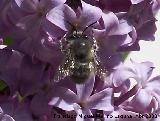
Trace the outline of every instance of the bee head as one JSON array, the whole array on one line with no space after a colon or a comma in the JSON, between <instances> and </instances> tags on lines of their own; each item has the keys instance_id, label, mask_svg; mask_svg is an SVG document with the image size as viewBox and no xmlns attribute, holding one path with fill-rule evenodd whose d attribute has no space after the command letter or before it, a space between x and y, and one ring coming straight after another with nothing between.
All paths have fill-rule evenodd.
<instances>
[{"instance_id":1,"label":"bee head","mask_svg":"<svg viewBox=\"0 0 160 121\"><path fill-rule=\"evenodd\" d=\"M91 25L86 26L84 30L77 30L76 26L72 25L70 22L66 22L71 26L72 26L72 29L71 33L73 34L69 34L69 38L87 38L87 35L84 34L87 29L96 23L98 22L96 20L96 22L89 24Z\"/></svg>"}]
</instances>

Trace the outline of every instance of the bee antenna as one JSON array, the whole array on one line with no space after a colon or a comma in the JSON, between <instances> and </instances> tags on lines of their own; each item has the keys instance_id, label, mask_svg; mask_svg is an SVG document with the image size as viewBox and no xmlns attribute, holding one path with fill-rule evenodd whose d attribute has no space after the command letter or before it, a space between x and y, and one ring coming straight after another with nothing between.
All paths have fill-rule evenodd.
<instances>
[{"instance_id":1,"label":"bee antenna","mask_svg":"<svg viewBox=\"0 0 160 121\"><path fill-rule=\"evenodd\" d=\"M77 30L75 26L68 21L66 21L72 28L72 29L76 31L77 34Z\"/></svg>"},{"instance_id":2,"label":"bee antenna","mask_svg":"<svg viewBox=\"0 0 160 121\"><path fill-rule=\"evenodd\" d=\"M87 26L86 27L83 31L82 34L90 27L96 23L98 23L96 22L98 21L94 22Z\"/></svg>"}]
</instances>

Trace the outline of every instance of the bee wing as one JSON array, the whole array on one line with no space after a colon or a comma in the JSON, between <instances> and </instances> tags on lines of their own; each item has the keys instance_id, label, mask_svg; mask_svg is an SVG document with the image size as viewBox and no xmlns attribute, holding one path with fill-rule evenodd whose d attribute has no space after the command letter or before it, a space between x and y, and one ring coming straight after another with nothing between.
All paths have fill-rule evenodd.
<instances>
[{"instance_id":1,"label":"bee wing","mask_svg":"<svg viewBox=\"0 0 160 121\"><path fill-rule=\"evenodd\" d=\"M59 66L57 71L54 77L54 82L59 82L59 80L61 80L65 78L66 76L70 76L71 74L71 69L73 60L72 60L70 56L69 57L67 53L66 56L66 57L63 63Z\"/></svg>"},{"instance_id":2,"label":"bee wing","mask_svg":"<svg viewBox=\"0 0 160 121\"><path fill-rule=\"evenodd\" d=\"M107 70L101 63L98 57L97 56L96 54L94 60L94 65L95 67L94 66L95 70L96 75L102 80L106 80L105 79L108 75L108 71Z\"/></svg>"},{"instance_id":3,"label":"bee wing","mask_svg":"<svg viewBox=\"0 0 160 121\"><path fill-rule=\"evenodd\" d=\"M99 63L100 64L96 64L96 71L95 71L97 76L102 80L105 80L106 76L107 78L108 73L106 68L103 67L105 66L103 66Z\"/></svg>"}]
</instances>

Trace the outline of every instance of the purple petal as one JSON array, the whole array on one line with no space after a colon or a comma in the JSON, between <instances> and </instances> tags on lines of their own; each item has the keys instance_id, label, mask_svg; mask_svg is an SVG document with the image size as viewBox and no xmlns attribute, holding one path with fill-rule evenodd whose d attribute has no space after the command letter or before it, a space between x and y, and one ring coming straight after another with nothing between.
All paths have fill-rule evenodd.
<instances>
[{"instance_id":1,"label":"purple petal","mask_svg":"<svg viewBox=\"0 0 160 121\"><path fill-rule=\"evenodd\" d=\"M137 4L145 0L131 0L132 4Z\"/></svg>"},{"instance_id":2,"label":"purple petal","mask_svg":"<svg viewBox=\"0 0 160 121\"><path fill-rule=\"evenodd\" d=\"M138 93L137 91L137 95L136 93L135 98L134 96L130 103L131 107L132 105L136 111L144 113L148 110L147 109L151 102L152 98L151 94L147 91L145 89L141 89L141 91L140 89Z\"/></svg>"},{"instance_id":3,"label":"purple petal","mask_svg":"<svg viewBox=\"0 0 160 121\"><path fill-rule=\"evenodd\" d=\"M76 121L94 121L94 118L88 118L85 116L89 115L87 116L92 115L93 115L91 112L91 110L86 108L82 109L78 109L78 106L76 111L77 113ZM82 117L81 118L81 116L82 116ZM85 117L86 117L86 118L85 119Z\"/></svg>"},{"instance_id":4,"label":"purple petal","mask_svg":"<svg viewBox=\"0 0 160 121\"><path fill-rule=\"evenodd\" d=\"M29 109L29 105L26 104L28 103L24 104L26 103L22 104L19 104L18 107L17 106L15 112L13 112L14 114L13 119L14 117L15 121L33 121L32 116L32 115Z\"/></svg>"},{"instance_id":5,"label":"purple petal","mask_svg":"<svg viewBox=\"0 0 160 121\"><path fill-rule=\"evenodd\" d=\"M27 12L30 12L31 13L35 11L37 7L38 1L39 0L15 0L16 4L21 8Z\"/></svg>"},{"instance_id":6,"label":"purple petal","mask_svg":"<svg viewBox=\"0 0 160 121\"><path fill-rule=\"evenodd\" d=\"M15 121L12 117L6 114L2 117L1 121ZM16 119L16 121L17 121L17 120Z\"/></svg>"},{"instance_id":7,"label":"purple petal","mask_svg":"<svg viewBox=\"0 0 160 121\"><path fill-rule=\"evenodd\" d=\"M79 98L79 100L84 100L88 99L91 94L93 90L95 80L95 76L93 75L91 75L87 81L83 84L76 84L77 92L77 94Z\"/></svg>"},{"instance_id":8,"label":"purple petal","mask_svg":"<svg viewBox=\"0 0 160 121\"><path fill-rule=\"evenodd\" d=\"M153 0L153 6L152 7L153 13L156 13L160 8L160 1L158 0Z\"/></svg>"},{"instance_id":9,"label":"purple petal","mask_svg":"<svg viewBox=\"0 0 160 121\"><path fill-rule=\"evenodd\" d=\"M80 18L81 26L83 26L85 28L87 26L97 21L101 18L102 12L100 8L93 6L82 1L82 9L81 14L79 20Z\"/></svg>"},{"instance_id":10,"label":"purple petal","mask_svg":"<svg viewBox=\"0 0 160 121\"><path fill-rule=\"evenodd\" d=\"M128 22L126 20L122 19L120 21L119 19L119 24L117 29L110 34L111 35L122 35L127 34L133 30L133 29L132 25L128 24ZM122 32L122 30L123 30L123 31Z\"/></svg>"},{"instance_id":11,"label":"purple petal","mask_svg":"<svg viewBox=\"0 0 160 121\"><path fill-rule=\"evenodd\" d=\"M54 6L57 6L62 4L66 2L66 0L49 0L53 3L51 4L54 4ZM47 0L43 0L45 1Z\"/></svg>"},{"instance_id":12,"label":"purple petal","mask_svg":"<svg viewBox=\"0 0 160 121\"><path fill-rule=\"evenodd\" d=\"M105 89L101 91L100 92L95 94L90 97L88 101L88 105L90 109L94 109L108 111L112 111L114 109L112 105L112 97L113 93L112 92L112 88L109 88Z\"/></svg>"},{"instance_id":13,"label":"purple petal","mask_svg":"<svg viewBox=\"0 0 160 121\"><path fill-rule=\"evenodd\" d=\"M29 94L32 94L40 90L40 89L43 85L45 82L45 80L43 80L44 68L45 67L42 62L33 63L31 59L27 56L24 56L24 57L22 61L21 66L19 70L19 81L20 89L20 93L25 96Z\"/></svg>"},{"instance_id":14,"label":"purple petal","mask_svg":"<svg viewBox=\"0 0 160 121\"><path fill-rule=\"evenodd\" d=\"M122 66L118 68L113 74L113 83L115 87L118 87L119 86L127 80L127 79L136 77L136 73L130 68L125 66Z\"/></svg>"},{"instance_id":15,"label":"purple petal","mask_svg":"<svg viewBox=\"0 0 160 121\"><path fill-rule=\"evenodd\" d=\"M145 89L152 91L153 91L159 95L160 95L160 87L159 89L160 85L160 76L158 76L153 78L145 85Z\"/></svg>"},{"instance_id":16,"label":"purple petal","mask_svg":"<svg viewBox=\"0 0 160 121\"><path fill-rule=\"evenodd\" d=\"M131 5L131 4L130 0L121 0L123 1L119 0L120 1L114 0L102 0L98 1L100 5L98 6L104 10L108 10L107 11L109 10L115 13L121 12L122 11L126 11L124 12L128 11Z\"/></svg>"},{"instance_id":17,"label":"purple petal","mask_svg":"<svg viewBox=\"0 0 160 121\"><path fill-rule=\"evenodd\" d=\"M133 61L131 62L133 63L136 73L136 74L139 79L138 81L142 81L142 83L146 83L151 75L154 68L154 66L152 62L146 62L148 61L145 62L137 63Z\"/></svg>"},{"instance_id":18,"label":"purple petal","mask_svg":"<svg viewBox=\"0 0 160 121\"><path fill-rule=\"evenodd\" d=\"M49 105L55 106L67 111L71 111L74 110L74 106L73 108L74 103L76 103L78 101L77 96L74 92L69 89L61 87L57 87L58 91L59 90L54 96L49 103Z\"/></svg>"},{"instance_id":19,"label":"purple petal","mask_svg":"<svg viewBox=\"0 0 160 121\"><path fill-rule=\"evenodd\" d=\"M138 38L138 39L147 41L151 41L155 40L155 32L157 31L157 27L156 26L155 21L152 21L148 22L144 24L142 25L144 26L140 26L142 27L137 30Z\"/></svg>"},{"instance_id":20,"label":"purple petal","mask_svg":"<svg viewBox=\"0 0 160 121\"><path fill-rule=\"evenodd\" d=\"M50 22L49 20L45 19L43 22L43 27L44 31L48 34L54 39L55 37L55 39L58 38L63 37L65 33L65 31L64 31Z\"/></svg>"},{"instance_id":21,"label":"purple petal","mask_svg":"<svg viewBox=\"0 0 160 121\"><path fill-rule=\"evenodd\" d=\"M129 13L128 14L128 18L127 18L130 23L133 24L136 29L137 30L143 26L143 24L146 24L151 22L155 22L155 18L153 14L152 8L152 4L148 1L144 0L146 1L143 1L138 4L136 4L132 5L132 6Z\"/></svg>"},{"instance_id":22,"label":"purple petal","mask_svg":"<svg viewBox=\"0 0 160 121\"><path fill-rule=\"evenodd\" d=\"M69 6L65 5L60 5L56 7L49 11L47 15L46 16L47 19L52 23L61 28L65 31L67 31L66 25L64 25L68 22L72 23L73 19L74 21L76 17L76 14Z\"/></svg>"},{"instance_id":23,"label":"purple petal","mask_svg":"<svg viewBox=\"0 0 160 121\"><path fill-rule=\"evenodd\" d=\"M20 66L21 60L22 62L22 58L21 54L16 51L10 50L6 48L7 49L0 49L0 58L1 56L0 61L0 78L5 81L5 83L9 86L11 93L15 93L14 92L17 88L18 84L17 86L17 72Z\"/></svg>"},{"instance_id":24,"label":"purple petal","mask_svg":"<svg viewBox=\"0 0 160 121\"><path fill-rule=\"evenodd\" d=\"M29 108L28 102L25 100L22 102L20 103L16 100L18 99L9 98L4 99L1 103L0 101L0 104L4 112L5 113L11 115L15 120L16 121L33 121L32 118ZM10 116L6 115L6 119L9 119L7 120L3 120L6 121L12 121L12 118Z\"/></svg>"},{"instance_id":25,"label":"purple petal","mask_svg":"<svg viewBox=\"0 0 160 121\"><path fill-rule=\"evenodd\" d=\"M40 17L34 14L32 15L33 14L26 16L19 20L17 24L15 25L18 27L19 27L24 30L30 33L31 36L33 32L34 34L35 32L34 37L35 35L35 34L39 32L40 28L41 22L42 21Z\"/></svg>"},{"instance_id":26,"label":"purple petal","mask_svg":"<svg viewBox=\"0 0 160 121\"><path fill-rule=\"evenodd\" d=\"M39 93L34 96L31 102L31 105L30 106L33 114L39 117L39 116L46 115L50 114L52 108L49 104L48 106L48 102L49 102L47 98L46 93L45 93L42 91L39 92Z\"/></svg>"},{"instance_id":27,"label":"purple petal","mask_svg":"<svg viewBox=\"0 0 160 121\"><path fill-rule=\"evenodd\" d=\"M106 31L107 34L112 35L112 33L118 29L118 25L119 23L118 19L114 13L112 12L105 12L107 13L103 13L102 16L102 17Z\"/></svg>"}]
</instances>

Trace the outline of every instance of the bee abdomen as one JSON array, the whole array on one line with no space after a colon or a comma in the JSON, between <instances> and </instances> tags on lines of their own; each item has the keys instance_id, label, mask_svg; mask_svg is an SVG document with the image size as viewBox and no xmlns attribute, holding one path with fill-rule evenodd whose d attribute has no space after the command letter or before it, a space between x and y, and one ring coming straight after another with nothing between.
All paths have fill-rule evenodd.
<instances>
[{"instance_id":1,"label":"bee abdomen","mask_svg":"<svg viewBox=\"0 0 160 121\"><path fill-rule=\"evenodd\" d=\"M91 69L89 67L89 63L76 63L75 62L74 67L72 70L72 75L71 76L76 83L84 83L86 80L86 78L87 80L90 75L91 71Z\"/></svg>"}]
</instances>

